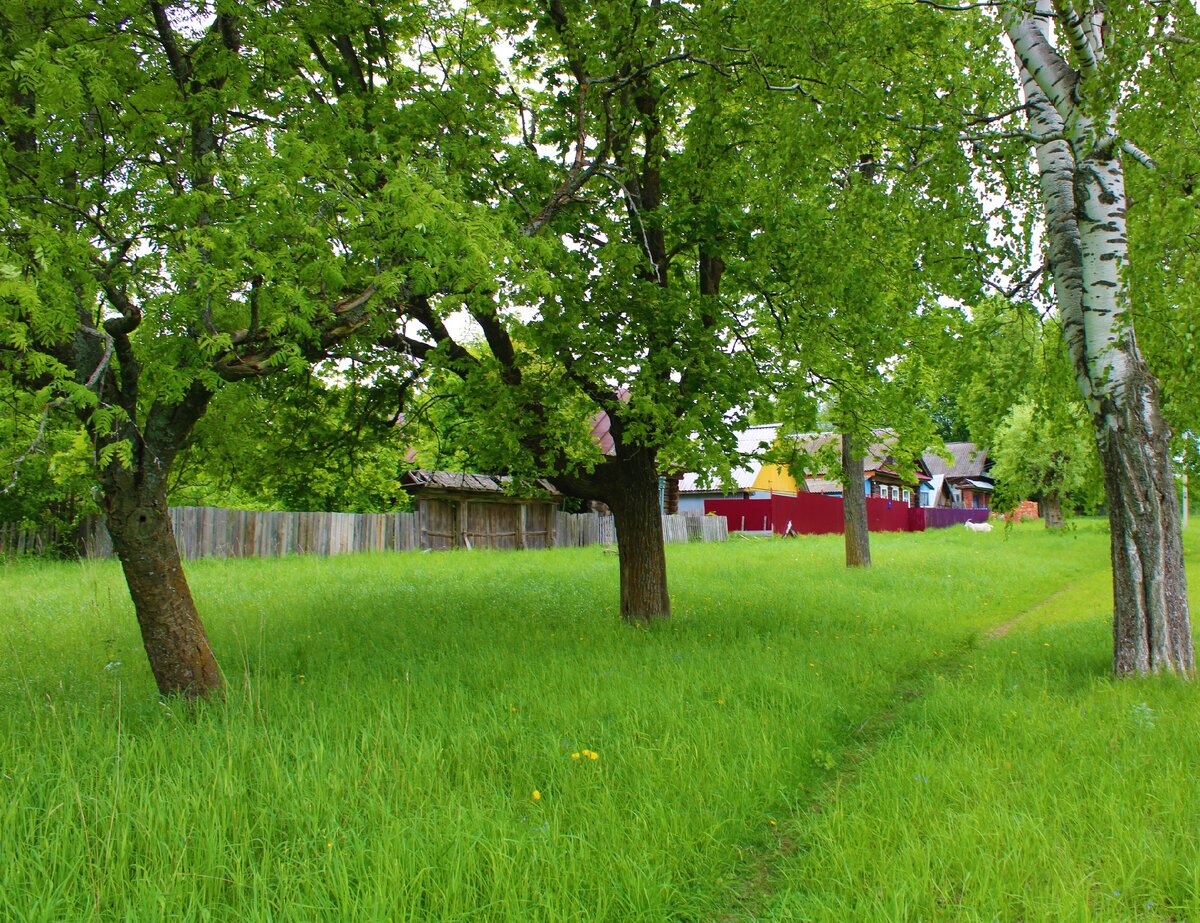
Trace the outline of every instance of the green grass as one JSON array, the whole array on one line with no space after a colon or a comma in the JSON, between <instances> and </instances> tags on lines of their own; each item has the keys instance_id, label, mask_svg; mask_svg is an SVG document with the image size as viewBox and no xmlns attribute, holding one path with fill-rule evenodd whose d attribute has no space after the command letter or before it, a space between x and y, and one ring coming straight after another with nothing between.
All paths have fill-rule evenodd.
<instances>
[{"instance_id":1,"label":"green grass","mask_svg":"<svg viewBox=\"0 0 1200 923\"><path fill-rule=\"evenodd\" d=\"M1130 919L1190 919L1200 914L1195 832L1200 812L1189 777L1198 746L1193 688L1176 683L1108 681L1106 536L1091 524L1063 537L1033 527L976 536L962 530L873 537L875 569L846 573L838 537L671 548L673 621L647 632L617 623L616 557L595 549L516 554L460 553L197 563L188 572L228 680L229 697L190 714L157 700L118 569L113 564L10 564L0 571L0 920L321 920ZM998 641L985 634L1068 588Z\"/></svg>"},{"instance_id":2,"label":"green grass","mask_svg":"<svg viewBox=\"0 0 1200 923\"><path fill-rule=\"evenodd\" d=\"M764 918L776 920L1180 921L1200 919L1200 790L1193 780L1200 756L1196 686L1171 679L1114 681L1109 675L1111 584L1108 570L1077 580L1002 636L983 645L953 671L935 677L858 772L844 779L815 810L789 824L789 846L775 855L769 894L757 908Z\"/></svg>"}]
</instances>

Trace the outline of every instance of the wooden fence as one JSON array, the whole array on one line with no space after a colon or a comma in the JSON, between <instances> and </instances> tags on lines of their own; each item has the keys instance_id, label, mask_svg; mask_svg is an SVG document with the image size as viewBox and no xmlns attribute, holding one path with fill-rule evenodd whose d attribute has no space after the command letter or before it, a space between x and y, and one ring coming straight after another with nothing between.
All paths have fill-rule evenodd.
<instances>
[{"instance_id":1,"label":"wooden fence","mask_svg":"<svg viewBox=\"0 0 1200 923\"><path fill-rule=\"evenodd\" d=\"M169 511L176 540L183 559L246 557L273 557L294 554L333 555L358 552L422 550L430 547L428 536L423 536L417 513L372 514L246 511L204 507L173 507ZM612 517L595 514L555 513L554 546L567 547L617 543ZM664 517L664 539L669 543L696 541L723 541L728 537L725 518L678 515ZM52 535L0 525L0 555L42 553L52 547ZM112 544L102 518L96 517L83 524L81 553L89 558L105 558L113 556Z\"/></svg>"},{"instance_id":2,"label":"wooden fence","mask_svg":"<svg viewBox=\"0 0 1200 923\"><path fill-rule=\"evenodd\" d=\"M57 536L51 530L41 531L23 529L13 524L0 524L0 554L43 554L53 549L57 544Z\"/></svg>"}]
</instances>

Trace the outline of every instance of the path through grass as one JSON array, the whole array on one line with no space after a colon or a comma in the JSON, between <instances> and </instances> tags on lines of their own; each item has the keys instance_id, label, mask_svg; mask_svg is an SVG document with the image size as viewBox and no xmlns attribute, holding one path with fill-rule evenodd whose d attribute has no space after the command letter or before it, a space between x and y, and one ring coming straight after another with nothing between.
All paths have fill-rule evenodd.
<instances>
[{"instance_id":1,"label":"path through grass","mask_svg":"<svg viewBox=\"0 0 1200 923\"><path fill-rule=\"evenodd\" d=\"M1003 817L1025 815L1034 827L1045 800L1008 811L993 800L972 823L981 826L968 873L911 844L961 836L936 804L965 805L1004 789L1004 779L1040 780L1003 765L1054 728L1054 711L1089 693L1105 701L1087 746L1128 748L1191 717L1189 689L1108 682L1101 611L1075 625L1019 626L1003 642L984 643L984 634L1068 585L1103 572L1107 538L1090 527L1064 537L1025 527L1013 533L875 536L873 570L847 574L837 537L671 548L674 621L648 632L616 622L616 560L598 549L516 554L462 553L199 563L191 568L193 584L229 681L230 697L189 716L157 702L116 567L14 564L0 571L0 916L22 920L670 920L721 919L753 907L783 919L858 919L859 909L885 919L974 918L973 876L986 875L985 845L1020 839ZM915 686L929 690L862 755L862 729L895 706L896 690ZM1158 870L1191 861L1187 804L1161 820L1179 835ZM1181 907L1197 889L1174 876L1179 888L1169 899L1159 879L1153 900ZM868 786L905 772L888 811ZM1065 906L1040 879L1041 904L996 904L1030 909ZM770 872L749 897L746 888L765 861ZM877 903L852 897L868 878ZM918 834L912 811L928 814L930 830ZM1096 901L1110 880L1096 872ZM977 781L985 758L1000 761ZM933 769L958 760L953 776ZM968 662L956 675L942 665Z\"/></svg>"},{"instance_id":2,"label":"path through grass","mask_svg":"<svg viewBox=\"0 0 1200 923\"><path fill-rule=\"evenodd\" d=\"M1200 718L1195 685L1169 679L1116 681L1110 677L1111 579L1107 569L1084 575L988 638L950 670L929 676L921 695L898 715L888 736L870 749L858 771L839 777L820 809L796 816L766 861L770 871L757 893L753 916L771 920L1178 921L1200 919L1200 789L1194 784L1195 766L1200 765Z\"/></svg>"}]
</instances>

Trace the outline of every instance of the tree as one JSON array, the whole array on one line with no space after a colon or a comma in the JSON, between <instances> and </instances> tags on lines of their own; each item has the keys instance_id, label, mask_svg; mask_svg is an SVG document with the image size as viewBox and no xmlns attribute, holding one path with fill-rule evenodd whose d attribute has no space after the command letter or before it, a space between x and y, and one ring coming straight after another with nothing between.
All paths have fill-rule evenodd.
<instances>
[{"instance_id":1,"label":"tree","mask_svg":"<svg viewBox=\"0 0 1200 923\"><path fill-rule=\"evenodd\" d=\"M997 483L992 508L1009 511L1028 498L1041 502L1047 528L1061 527L1063 503L1076 509L1095 509L1103 499L1103 479L1088 413L1079 396L1060 325L1051 313L1041 314L1032 302L994 296L977 303L959 328L954 353L947 354L940 370L944 381L957 388L960 416L969 427L967 437L986 448L996 466L991 472Z\"/></svg>"},{"instance_id":2,"label":"tree","mask_svg":"<svg viewBox=\"0 0 1200 923\"><path fill-rule=\"evenodd\" d=\"M996 482L994 505L999 510L1013 509L1023 500L1031 498L1040 501L1046 529L1062 529L1064 506L1079 508L1095 507L1102 496L1102 475L1089 422L1074 404L1040 405L1028 400L1015 406L997 428L989 455L995 463L991 473Z\"/></svg>"},{"instance_id":3,"label":"tree","mask_svg":"<svg viewBox=\"0 0 1200 923\"><path fill-rule=\"evenodd\" d=\"M83 435L69 420L46 417L32 394L8 381L0 372L0 523L14 523L49 535L51 552L72 556L83 552L81 526L85 517L98 512L92 493L91 449Z\"/></svg>"},{"instance_id":4,"label":"tree","mask_svg":"<svg viewBox=\"0 0 1200 923\"><path fill-rule=\"evenodd\" d=\"M733 6L715 2L693 12L652 1L594 10L576 1L482 3L480 11L510 33L516 51L508 64L514 88L503 96L510 106L520 141L497 153L493 187L482 191L509 220L511 265L498 269L496 286L453 302L438 301L410 314L420 327L399 344L442 365L465 381L458 396L465 416L482 421L492 437L476 441L473 455L492 468L526 476L548 476L562 492L604 502L614 514L620 548L621 615L642 623L670 616L657 481L661 468L696 462L702 452L713 465L732 448L732 432L757 388L750 354L735 343L742 334L735 293L727 292L728 266L737 260L745 229L739 187L752 171L734 127L743 116L737 81L722 62ZM461 306L475 319L488 352L476 356L450 331L445 317ZM605 452L588 435L593 421L604 430ZM548 146L563 158L561 165L542 155ZM702 445L689 439L694 432L706 433Z\"/></svg>"},{"instance_id":5,"label":"tree","mask_svg":"<svg viewBox=\"0 0 1200 923\"><path fill-rule=\"evenodd\" d=\"M845 559L847 567L870 567L871 563L868 524L865 492L862 486L865 480L863 452L857 447L853 433L845 432L840 437L841 448L840 457L844 521Z\"/></svg>"},{"instance_id":6,"label":"tree","mask_svg":"<svg viewBox=\"0 0 1200 923\"><path fill-rule=\"evenodd\" d=\"M752 187L762 233L753 238L756 321L774 346L774 373L790 395L783 405L796 404L799 395L817 395L840 437L841 456L826 460L828 471L842 471L847 564L864 567L870 558L863 480L863 451L887 431L890 450L910 462L935 439L926 401L927 361L946 334L954 315L939 303L944 296L963 296L979 276L986 231L983 209L962 177L971 170L964 153L937 140L917 144L901 126L908 115L955 89L954 81L914 70L914 64L954 39L944 22L924 17L915 6L873 7L838 5L822 9L822 33L837 37L821 48L807 30L794 28L803 14L776 4L758 11L767 23L758 36L765 88L763 107L779 130L755 155L765 177ZM797 68L797 61L815 58L821 65L811 72ZM833 53L844 48L871 48L870 55Z\"/></svg>"},{"instance_id":7,"label":"tree","mask_svg":"<svg viewBox=\"0 0 1200 923\"><path fill-rule=\"evenodd\" d=\"M336 119L311 91L305 51L286 17L263 17L259 8L231 2L214 11L207 4L62 1L10 3L0 15L0 43L10 64L0 75L0 277L1 361L47 414L58 408L74 410L92 447L100 501L128 584L156 682L163 695L206 696L221 686L220 672L183 573L165 507L172 465L223 385L320 360L384 310L394 311L412 292L411 277L434 278L445 261L460 279L472 261L460 252L465 233L448 234L438 172L396 150L390 183L376 188L385 217L372 223L347 210L345 190L329 180L322 158L358 138ZM371 15L369 34L388 46L425 31L427 22L413 9L410 18ZM387 244L386 261L354 245L356 232ZM422 147L410 122L406 150ZM412 97L427 89L414 79L406 84Z\"/></svg>"},{"instance_id":8,"label":"tree","mask_svg":"<svg viewBox=\"0 0 1200 923\"><path fill-rule=\"evenodd\" d=\"M1124 155L1148 164L1150 159L1119 133L1119 107L1134 80L1143 44L1131 39L1145 16L1125 4L1113 10L1112 22L1098 4L1082 11L1070 0L1039 0L1031 7L1005 4L1002 24L1016 56L1025 102L1024 107L1037 158L1049 262L1059 312L1078 387L1092 418L1105 476L1114 578L1114 668L1118 676L1165 671L1191 675L1195 667L1168 427L1161 413L1157 383L1144 361L1134 333L1129 290ZM1124 45L1113 41L1114 32L1127 40Z\"/></svg>"},{"instance_id":9,"label":"tree","mask_svg":"<svg viewBox=\"0 0 1200 923\"><path fill-rule=\"evenodd\" d=\"M1139 342L1162 387L1162 410L1173 431L1175 455L1197 476L1194 434L1200 432L1200 403L1194 381L1196 351L1200 341L1200 244L1196 232L1198 175L1194 154L1200 142L1200 124L1194 116L1200 103L1200 11L1186 3L1147 5L1140 41L1129 41L1131 55L1138 47L1144 50L1135 67L1138 92L1125 95L1120 113L1122 133L1135 139L1152 155L1157 166L1154 170L1134 169L1127 174L1130 259L1126 271Z\"/></svg>"}]
</instances>

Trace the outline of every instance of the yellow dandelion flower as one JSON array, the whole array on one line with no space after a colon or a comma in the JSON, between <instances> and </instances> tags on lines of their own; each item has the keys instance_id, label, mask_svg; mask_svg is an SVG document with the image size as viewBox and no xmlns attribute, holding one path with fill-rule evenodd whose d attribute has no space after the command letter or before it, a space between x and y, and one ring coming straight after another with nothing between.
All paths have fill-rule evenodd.
<instances>
[{"instance_id":1,"label":"yellow dandelion flower","mask_svg":"<svg viewBox=\"0 0 1200 923\"><path fill-rule=\"evenodd\" d=\"M572 759L576 760L580 759L580 753L578 752L574 752L570 755Z\"/></svg>"},{"instance_id":2,"label":"yellow dandelion flower","mask_svg":"<svg viewBox=\"0 0 1200 923\"><path fill-rule=\"evenodd\" d=\"M583 749L581 752L584 757L589 757L589 759L591 755L591 751L587 749Z\"/></svg>"},{"instance_id":3,"label":"yellow dandelion flower","mask_svg":"<svg viewBox=\"0 0 1200 923\"><path fill-rule=\"evenodd\" d=\"M717 703L720 707L721 706L725 705L725 701L723 698L719 698L718 700L717 698Z\"/></svg>"},{"instance_id":4,"label":"yellow dandelion flower","mask_svg":"<svg viewBox=\"0 0 1200 923\"><path fill-rule=\"evenodd\" d=\"M593 751L589 751L588 754L589 759L593 760L597 760L599 758L599 754Z\"/></svg>"},{"instance_id":5,"label":"yellow dandelion flower","mask_svg":"<svg viewBox=\"0 0 1200 923\"><path fill-rule=\"evenodd\" d=\"M535 801L540 801L541 797L540 791L535 789L532 793L532 799Z\"/></svg>"}]
</instances>

